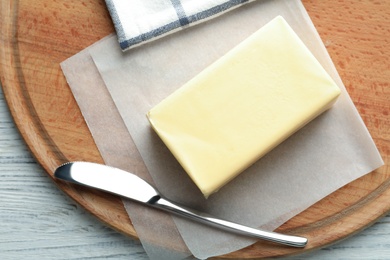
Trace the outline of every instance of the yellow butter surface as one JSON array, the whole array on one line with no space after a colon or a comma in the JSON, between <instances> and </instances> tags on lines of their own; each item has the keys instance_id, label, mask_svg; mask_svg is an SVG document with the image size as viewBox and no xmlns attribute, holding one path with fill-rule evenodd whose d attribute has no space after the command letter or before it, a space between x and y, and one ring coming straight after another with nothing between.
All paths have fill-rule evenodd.
<instances>
[{"instance_id":1,"label":"yellow butter surface","mask_svg":"<svg viewBox=\"0 0 390 260\"><path fill-rule=\"evenodd\" d=\"M230 51L148 112L148 119L154 129L198 187L206 197L215 192L256 161L299 129L331 106L340 94L339 88L282 17L277 17Z\"/></svg>"}]
</instances>

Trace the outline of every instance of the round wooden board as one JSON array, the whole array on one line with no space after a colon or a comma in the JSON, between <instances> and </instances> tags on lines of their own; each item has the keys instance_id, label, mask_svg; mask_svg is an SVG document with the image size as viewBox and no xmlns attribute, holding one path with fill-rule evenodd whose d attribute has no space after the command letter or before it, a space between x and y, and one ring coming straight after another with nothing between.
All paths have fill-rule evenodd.
<instances>
[{"instance_id":1,"label":"round wooden board","mask_svg":"<svg viewBox=\"0 0 390 260\"><path fill-rule=\"evenodd\" d=\"M103 0L98 1L86 0L80 1L2 0L0 12L1 18L0 73L2 85L6 99L16 124L26 142L39 163L43 166L58 187L98 218L113 228L133 238L138 238L119 197L93 190L70 185L54 180L53 171L60 164L68 161L81 160L103 162L59 66L61 62L114 31L112 23ZM310 242L305 249L290 248L260 241L254 245L218 258L231 258L250 259L297 254L328 245L352 235L371 224L390 210L390 170L388 166L390 159L390 39L390 2L341 0L336 2L330 0L314 1L303 1L355 104L370 132L385 162L385 166L343 187L281 226L278 231L306 236Z\"/></svg>"}]
</instances>

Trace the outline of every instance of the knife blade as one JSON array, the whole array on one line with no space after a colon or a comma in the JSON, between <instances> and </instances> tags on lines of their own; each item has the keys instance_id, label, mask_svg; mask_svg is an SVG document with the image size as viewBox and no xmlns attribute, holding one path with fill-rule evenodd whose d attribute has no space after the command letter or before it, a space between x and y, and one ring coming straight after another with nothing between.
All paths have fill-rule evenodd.
<instances>
[{"instance_id":1,"label":"knife blade","mask_svg":"<svg viewBox=\"0 0 390 260\"><path fill-rule=\"evenodd\" d=\"M309 239L303 237L283 234L253 228L221 219L214 217L202 212L182 206L163 197L155 188L145 181L132 173L108 166L89 162L71 162L59 166L55 171L54 176L64 181L94 188L124 197L168 212L216 227L240 234L281 244L294 247L305 247Z\"/></svg>"}]
</instances>

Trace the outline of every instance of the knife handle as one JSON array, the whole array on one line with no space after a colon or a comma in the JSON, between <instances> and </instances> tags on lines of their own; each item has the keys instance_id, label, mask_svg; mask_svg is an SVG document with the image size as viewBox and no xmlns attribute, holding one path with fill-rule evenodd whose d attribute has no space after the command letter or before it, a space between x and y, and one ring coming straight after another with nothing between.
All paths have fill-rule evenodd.
<instances>
[{"instance_id":1,"label":"knife handle","mask_svg":"<svg viewBox=\"0 0 390 260\"><path fill-rule=\"evenodd\" d=\"M253 228L242 225L224 220L213 217L201 212L178 205L165 199L161 197L156 200L150 202L150 205L163 210L173 213L177 215L186 217L190 219L198 221L212 226L221 227L229 231L248 236L294 247L304 247L307 243L307 238L296 236L286 235L274 232L271 232Z\"/></svg>"}]
</instances>

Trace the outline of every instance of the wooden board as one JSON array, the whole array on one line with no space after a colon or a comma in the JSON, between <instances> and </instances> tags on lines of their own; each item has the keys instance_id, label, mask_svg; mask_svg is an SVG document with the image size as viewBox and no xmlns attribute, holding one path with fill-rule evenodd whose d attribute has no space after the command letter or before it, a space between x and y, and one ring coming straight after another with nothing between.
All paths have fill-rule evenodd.
<instances>
[{"instance_id":1,"label":"wooden board","mask_svg":"<svg viewBox=\"0 0 390 260\"><path fill-rule=\"evenodd\" d=\"M63 162L75 160L87 160L101 163L102 160L59 66L60 62L80 51L113 31L113 26L103 0L98 1L86 0L81 1L15 0L2 0L0 10L1 19L0 50L0 71L1 81L6 99L17 127L37 160L52 179L54 169ZM277 231L307 236L310 242L305 249L290 248L260 241L254 245L218 258L259 258L288 255L301 253L331 244L352 235L371 224L390 210L390 118L390 38L390 1L364 1L342 0L335 2L330 0L314 1L303 1L338 70L340 75L382 155L386 165L338 190L281 226ZM105 193L58 182L53 179L58 187L102 221L113 228L133 238L138 237L119 198Z\"/></svg>"}]
</instances>

